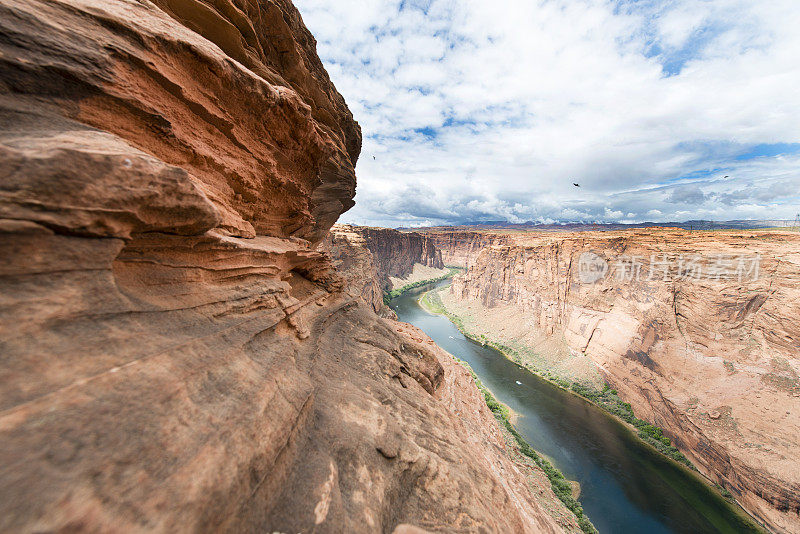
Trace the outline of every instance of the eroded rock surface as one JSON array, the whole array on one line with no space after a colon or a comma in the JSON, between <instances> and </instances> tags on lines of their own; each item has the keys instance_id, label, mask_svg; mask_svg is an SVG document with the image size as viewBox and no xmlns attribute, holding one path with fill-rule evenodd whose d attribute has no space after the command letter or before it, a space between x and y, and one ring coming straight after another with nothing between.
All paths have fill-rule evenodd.
<instances>
[{"instance_id":1,"label":"eroded rock surface","mask_svg":"<svg viewBox=\"0 0 800 534\"><path fill-rule=\"evenodd\" d=\"M577 359L587 354L602 374L633 407L637 415L658 424L703 473L728 488L746 509L779 532L800 532L800 314L800 237L793 233L648 231L561 233L508 233L506 244L489 245L476 253L471 246L454 255L466 258L470 269L453 280L452 291L457 300L481 304L481 313L490 314L495 308L506 325L514 311L517 322L567 344ZM609 264L609 272L592 283L580 279L581 255L593 254ZM696 280L688 270L683 278L673 276L682 256L685 268L698 255L705 272ZM638 274L633 272L628 261L621 280L616 262L623 258L638 258ZM672 267L671 280L663 280L664 254ZM751 258L760 256L758 277L753 277ZM742 280L736 274L739 257L746 258ZM713 268L728 275L713 276ZM719 258L728 263L722 270Z\"/></svg>"},{"instance_id":2,"label":"eroded rock surface","mask_svg":"<svg viewBox=\"0 0 800 534\"><path fill-rule=\"evenodd\" d=\"M437 249L441 251L443 263L450 266L468 268L481 251L486 247L491 245L510 244L510 239L500 232L463 230L458 229L454 230L435 230L423 232L434 244Z\"/></svg>"},{"instance_id":3,"label":"eroded rock surface","mask_svg":"<svg viewBox=\"0 0 800 534\"><path fill-rule=\"evenodd\" d=\"M428 238L415 232L401 232L390 229L363 227L344 224L338 224L333 226L320 248L329 254L338 273L346 279L345 288L354 296L359 296L378 313L385 317L395 317L394 312L384 304L383 293L408 280L422 268L434 274L430 279L448 272L443 269L441 253Z\"/></svg>"},{"instance_id":4,"label":"eroded rock surface","mask_svg":"<svg viewBox=\"0 0 800 534\"><path fill-rule=\"evenodd\" d=\"M1 0L0 7L0 438L0 531L179 532L316 532L437 531L556 532L578 528L543 481L509 458L509 450L469 375L420 333L382 318L347 290L318 244L340 213L352 205L361 132L316 57L313 40L293 6L285 0Z\"/></svg>"},{"instance_id":5,"label":"eroded rock surface","mask_svg":"<svg viewBox=\"0 0 800 534\"><path fill-rule=\"evenodd\" d=\"M345 279L344 288L353 298L359 298L371 307L378 314L385 317L396 317L393 311L384 303L383 292L386 282L380 278L373 255L367 247L363 236L354 226L337 224L333 226L320 248L328 254L338 274Z\"/></svg>"},{"instance_id":6,"label":"eroded rock surface","mask_svg":"<svg viewBox=\"0 0 800 534\"><path fill-rule=\"evenodd\" d=\"M393 229L364 227L349 227L354 231L361 235L366 246L372 254L377 271L378 278L386 289L391 289L390 277L403 278L412 273L415 263L441 270L444 266L441 252L426 235L415 232L401 232Z\"/></svg>"}]
</instances>

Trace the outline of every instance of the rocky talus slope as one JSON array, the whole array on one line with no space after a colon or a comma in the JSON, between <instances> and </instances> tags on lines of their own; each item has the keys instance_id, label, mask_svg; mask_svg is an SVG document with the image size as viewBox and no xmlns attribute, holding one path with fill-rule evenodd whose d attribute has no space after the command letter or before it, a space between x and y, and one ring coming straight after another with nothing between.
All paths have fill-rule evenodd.
<instances>
[{"instance_id":1,"label":"rocky talus slope","mask_svg":"<svg viewBox=\"0 0 800 534\"><path fill-rule=\"evenodd\" d=\"M316 57L315 44L294 7L286 0L0 0L0 444L0 532L418 532L417 527L433 531L558 532L578 529L543 481L513 460L493 418L467 373L421 334L400 323L380 319L369 306L343 289L344 281L317 246L341 212L352 205L361 132Z\"/></svg>"},{"instance_id":2,"label":"rocky talus slope","mask_svg":"<svg viewBox=\"0 0 800 534\"><path fill-rule=\"evenodd\" d=\"M488 246L470 258L471 268L453 280L452 293L459 301L480 304L482 313L491 315L493 309L502 310L502 321L509 322L509 310L516 310L516 320L541 334L564 340L577 358L587 354L607 381L632 405L637 415L658 424L703 473L729 490L746 509L778 532L800 532L800 258L800 235L760 231L700 232L643 230L627 232L508 234L509 244ZM754 257L759 256L757 277L753 270Z\"/></svg>"}]
</instances>

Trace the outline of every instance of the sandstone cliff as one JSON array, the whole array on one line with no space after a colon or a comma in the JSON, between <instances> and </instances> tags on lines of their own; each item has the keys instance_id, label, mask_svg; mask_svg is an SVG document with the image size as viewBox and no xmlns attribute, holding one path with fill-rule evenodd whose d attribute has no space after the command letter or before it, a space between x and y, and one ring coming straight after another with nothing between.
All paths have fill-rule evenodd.
<instances>
[{"instance_id":1,"label":"sandstone cliff","mask_svg":"<svg viewBox=\"0 0 800 534\"><path fill-rule=\"evenodd\" d=\"M410 532L408 524L432 530L515 532L575 531L577 526L540 478L514 459L469 375L420 333L380 317L348 292L317 245L341 212L352 205L361 132L316 57L314 41L287 0L1 0L0 5L0 419L0 531L183 532L210 531L259 532Z\"/></svg>"},{"instance_id":2,"label":"sandstone cliff","mask_svg":"<svg viewBox=\"0 0 800 534\"><path fill-rule=\"evenodd\" d=\"M367 247L363 235L353 226L336 224L332 228L321 247L329 256L336 271L344 280L344 288L353 298L359 298L373 309L378 314L385 317L396 317L393 311L383 302L383 289L386 284L386 280L380 278L374 257Z\"/></svg>"},{"instance_id":3,"label":"sandstone cliff","mask_svg":"<svg viewBox=\"0 0 800 534\"><path fill-rule=\"evenodd\" d=\"M478 303L481 313L509 324L511 315L530 330L565 341L577 360L587 354L604 376L634 408L636 414L664 428L669 437L708 477L725 485L746 509L780 532L800 532L800 304L800 236L762 232L691 233L680 231L617 232L508 235L509 244L486 247L473 258L470 270L455 279L451 288L458 301ZM579 270L585 253L596 254L610 269L595 282L586 283ZM699 256L706 276L674 277L677 262ZM735 276L736 258L760 256L760 276ZM623 258L638 258L640 273L635 277L628 264L621 279L614 263ZM708 276L720 257L732 262L724 274ZM671 280L661 276L664 254L672 265ZM461 253L465 257L473 253L469 248Z\"/></svg>"},{"instance_id":4,"label":"sandstone cliff","mask_svg":"<svg viewBox=\"0 0 800 534\"><path fill-rule=\"evenodd\" d=\"M443 263L449 266L468 268L483 249L491 245L510 244L510 240L505 234L488 231L484 232L464 230L431 230L421 232L431 240L436 248L441 251Z\"/></svg>"},{"instance_id":5,"label":"sandstone cliff","mask_svg":"<svg viewBox=\"0 0 800 534\"><path fill-rule=\"evenodd\" d=\"M392 229L364 227L353 227L363 238L365 244L373 255L378 277L385 289L390 289L389 283L390 277L404 278L412 273L415 263L441 270L444 266L441 252L426 235L415 232L402 232Z\"/></svg>"},{"instance_id":6,"label":"sandstone cliff","mask_svg":"<svg viewBox=\"0 0 800 534\"><path fill-rule=\"evenodd\" d=\"M443 265L440 253L426 237L414 232L403 233L390 229L361 227L343 224L338 224L333 226L320 248L329 255L337 272L346 279L345 289L353 296L358 296L383 317L396 317L394 313L383 301L384 291L393 289L393 284L404 281L421 267L428 267L433 276L428 279L442 274Z\"/></svg>"}]
</instances>

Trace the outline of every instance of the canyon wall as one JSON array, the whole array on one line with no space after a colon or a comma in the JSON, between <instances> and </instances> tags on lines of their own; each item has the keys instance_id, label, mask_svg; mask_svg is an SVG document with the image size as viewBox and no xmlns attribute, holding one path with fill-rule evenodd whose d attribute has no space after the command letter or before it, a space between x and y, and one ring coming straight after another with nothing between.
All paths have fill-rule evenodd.
<instances>
[{"instance_id":1,"label":"canyon wall","mask_svg":"<svg viewBox=\"0 0 800 534\"><path fill-rule=\"evenodd\" d=\"M468 268L481 251L488 246L493 245L508 244L512 242L506 235L499 233L464 230L421 230L421 233L430 239L436 248L441 252L443 263L449 266Z\"/></svg>"},{"instance_id":2,"label":"canyon wall","mask_svg":"<svg viewBox=\"0 0 800 534\"><path fill-rule=\"evenodd\" d=\"M556 499L543 473L516 458L468 373L422 334L400 323L380 319L369 306L351 294L318 245L338 216L353 204L360 131L315 54L315 44L294 7L286 0L103 0L1 0L0 5L0 425L0 532L183 532L420 532L419 528L439 531L546 532L578 531L575 520Z\"/></svg>"},{"instance_id":3,"label":"canyon wall","mask_svg":"<svg viewBox=\"0 0 800 534\"><path fill-rule=\"evenodd\" d=\"M416 266L424 266L433 269L444 269L441 254L427 237L414 232L401 232L390 229L362 227L336 223L332 228L320 248L329 255L337 272L347 280L345 286L352 296L358 296L380 315L386 317L394 317L394 313L383 301L383 291L392 289L392 279L404 279L412 274Z\"/></svg>"},{"instance_id":4,"label":"canyon wall","mask_svg":"<svg viewBox=\"0 0 800 534\"><path fill-rule=\"evenodd\" d=\"M363 236L356 227L338 224L333 226L321 247L329 256L336 271L344 280L344 288L353 298L359 298L380 315L384 317L395 317L394 313L383 301L383 290L388 280L379 275L374 256L367 247Z\"/></svg>"},{"instance_id":5,"label":"canyon wall","mask_svg":"<svg viewBox=\"0 0 800 534\"><path fill-rule=\"evenodd\" d=\"M444 268L441 253L428 236L415 232L401 232L393 229L364 227L352 227L354 231L359 233L373 256L379 281L384 284L384 288L389 289L389 277L404 278L412 273L415 263L438 269Z\"/></svg>"},{"instance_id":6,"label":"canyon wall","mask_svg":"<svg viewBox=\"0 0 800 534\"><path fill-rule=\"evenodd\" d=\"M502 311L502 321L510 321L509 311L529 329L564 340L576 358L588 356L611 385L632 405L637 415L664 428L665 432L702 472L731 491L740 503L777 532L800 532L800 336L800 235L763 232L690 232L663 230L508 235L509 244L488 246L470 260L471 268L454 279L451 290L455 299L480 305L482 314ZM454 255L471 256L472 247Z\"/></svg>"}]
</instances>

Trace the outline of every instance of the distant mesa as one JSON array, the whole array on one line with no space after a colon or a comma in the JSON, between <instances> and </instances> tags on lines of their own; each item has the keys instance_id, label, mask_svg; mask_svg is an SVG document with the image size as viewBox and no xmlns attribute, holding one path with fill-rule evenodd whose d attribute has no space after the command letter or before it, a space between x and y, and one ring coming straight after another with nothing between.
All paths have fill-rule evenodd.
<instances>
[{"instance_id":1,"label":"distant mesa","mask_svg":"<svg viewBox=\"0 0 800 534\"><path fill-rule=\"evenodd\" d=\"M467 221L450 225L431 226L423 229L408 227L398 227L397 230L422 230L427 231L441 229L513 230L548 231L614 231L643 228L676 228L690 230L708 230L778 228L793 228L793 219L782 219L772 220L760 219L758 220L731 220L725 221L697 220L661 222L646 221L639 223L576 222L537 223L533 221L514 223L506 221Z\"/></svg>"}]
</instances>

